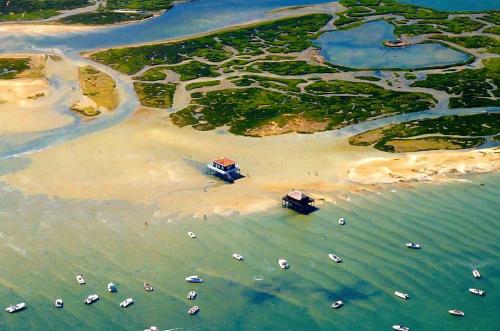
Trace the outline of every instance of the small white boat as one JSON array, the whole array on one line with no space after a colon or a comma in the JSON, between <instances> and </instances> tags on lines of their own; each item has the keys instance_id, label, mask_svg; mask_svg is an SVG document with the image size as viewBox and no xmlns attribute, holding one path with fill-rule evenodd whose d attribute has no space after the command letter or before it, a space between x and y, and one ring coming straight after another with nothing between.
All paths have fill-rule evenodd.
<instances>
[{"instance_id":1,"label":"small white boat","mask_svg":"<svg viewBox=\"0 0 500 331\"><path fill-rule=\"evenodd\" d=\"M485 291L478 289L473 288L469 288L469 292L476 295L480 296L484 296L485 295Z\"/></svg>"},{"instance_id":2,"label":"small white boat","mask_svg":"<svg viewBox=\"0 0 500 331\"><path fill-rule=\"evenodd\" d=\"M280 268L284 269L288 269L289 267L289 265L286 259L282 258L281 257L278 261Z\"/></svg>"},{"instance_id":3,"label":"small white boat","mask_svg":"<svg viewBox=\"0 0 500 331\"><path fill-rule=\"evenodd\" d=\"M148 283L144 283L143 285L145 290L149 292L152 291L153 291L153 289L152 285L151 285Z\"/></svg>"},{"instance_id":4,"label":"small white boat","mask_svg":"<svg viewBox=\"0 0 500 331\"><path fill-rule=\"evenodd\" d=\"M233 253L235 254L232 254L233 258L237 259L235 260L243 261L244 259L245 258L241 255L237 253Z\"/></svg>"},{"instance_id":5,"label":"small white boat","mask_svg":"<svg viewBox=\"0 0 500 331\"><path fill-rule=\"evenodd\" d=\"M20 303L6 307L6 312L10 313L14 313L22 310L26 308L26 303L22 302L23 303Z\"/></svg>"},{"instance_id":6,"label":"small white boat","mask_svg":"<svg viewBox=\"0 0 500 331\"><path fill-rule=\"evenodd\" d=\"M83 274L78 274L76 277L77 281L80 285L85 284L85 281L82 275Z\"/></svg>"},{"instance_id":7,"label":"small white boat","mask_svg":"<svg viewBox=\"0 0 500 331\"><path fill-rule=\"evenodd\" d=\"M61 299L63 298L59 298L55 300L54 305L57 308L62 308L64 304L63 300Z\"/></svg>"},{"instance_id":8,"label":"small white boat","mask_svg":"<svg viewBox=\"0 0 500 331\"><path fill-rule=\"evenodd\" d=\"M411 328L401 325L393 325L392 328L397 331L409 331L410 329Z\"/></svg>"},{"instance_id":9,"label":"small white boat","mask_svg":"<svg viewBox=\"0 0 500 331\"><path fill-rule=\"evenodd\" d=\"M131 305L132 303L133 305L133 300L132 298L128 298L126 299L120 303L120 307L125 308Z\"/></svg>"},{"instance_id":10,"label":"small white boat","mask_svg":"<svg viewBox=\"0 0 500 331\"><path fill-rule=\"evenodd\" d=\"M194 315L194 314L198 313L199 309L199 307L198 306L194 306L192 307L188 310L188 314L190 315Z\"/></svg>"},{"instance_id":11,"label":"small white boat","mask_svg":"<svg viewBox=\"0 0 500 331\"><path fill-rule=\"evenodd\" d=\"M413 249L420 249L421 247L421 245L417 243L408 242L407 244L406 242L406 247Z\"/></svg>"},{"instance_id":12,"label":"small white boat","mask_svg":"<svg viewBox=\"0 0 500 331\"><path fill-rule=\"evenodd\" d=\"M335 301L331 306L331 308L336 309L337 309L343 306L344 305L343 301L339 300L337 301Z\"/></svg>"},{"instance_id":13,"label":"small white boat","mask_svg":"<svg viewBox=\"0 0 500 331\"><path fill-rule=\"evenodd\" d=\"M143 330L146 331L159 331L159 329L155 326L151 326L150 328Z\"/></svg>"},{"instance_id":14,"label":"small white boat","mask_svg":"<svg viewBox=\"0 0 500 331\"><path fill-rule=\"evenodd\" d=\"M344 218L341 217L338 222L339 222L339 225L345 225L346 223L344 219Z\"/></svg>"},{"instance_id":15,"label":"small white boat","mask_svg":"<svg viewBox=\"0 0 500 331\"><path fill-rule=\"evenodd\" d=\"M481 276L478 270L476 269L475 268L472 272L473 276L477 279L479 279Z\"/></svg>"},{"instance_id":16,"label":"small white boat","mask_svg":"<svg viewBox=\"0 0 500 331\"><path fill-rule=\"evenodd\" d=\"M406 300L409 299L409 295L406 293L401 292L397 291L395 291L394 294L398 297Z\"/></svg>"},{"instance_id":17,"label":"small white boat","mask_svg":"<svg viewBox=\"0 0 500 331\"><path fill-rule=\"evenodd\" d=\"M203 283L203 279L202 279L196 275L191 275L193 276L186 277L185 279L187 282L194 283Z\"/></svg>"},{"instance_id":18,"label":"small white boat","mask_svg":"<svg viewBox=\"0 0 500 331\"><path fill-rule=\"evenodd\" d=\"M187 295L187 299L192 300L194 300L196 298L197 294L195 291L190 291Z\"/></svg>"},{"instance_id":19,"label":"small white boat","mask_svg":"<svg viewBox=\"0 0 500 331\"><path fill-rule=\"evenodd\" d=\"M113 293L116 292L117 292L117 291L116 287L114 283L110 282L111 283L108 283L107 287L109 292Z\"/></svg>"},{"instance_id":20,"label":"small white boat","mask_svg":"<svg viewBox=\"0 0 500 331\"><path fill-rule=\"evenodd\" d=\"M327 255L329 256L329 258L337 263L343 262L342 261L342 259L338 256L332 253Z\"/></svg>"},{"instance_id":21,"label":"small white boat","mask_svg":"<svg viewBox=\"0 0 500 331\"><path fill-rule=\"evenodd\" d=\"M196 236L193 232L189 232L187 233L190 238L196 238Z\"/></svg>"},{"instance_id":22,"label":"small white boat","mask_svg":"<svg viewBox=\"0 0 500 331\"><path fill-rule=\"evenodd\" d=\"M91 294L93 295L89 295L85 300L84 303L88 305L89 305L97 301L98 299L99 301L99 296L96 294Z\"/></svg>"},{"instance_id":23,"label":"small white boat","mask_svg":"<svg viewBox=\"0 0 500 331\"><path fill-rule=\"evenodd\" d=\"M449 313L456 316L464 316L464 312L459 310L453 309L454 310L449 310Z\"/></svg>"}]
</instances>

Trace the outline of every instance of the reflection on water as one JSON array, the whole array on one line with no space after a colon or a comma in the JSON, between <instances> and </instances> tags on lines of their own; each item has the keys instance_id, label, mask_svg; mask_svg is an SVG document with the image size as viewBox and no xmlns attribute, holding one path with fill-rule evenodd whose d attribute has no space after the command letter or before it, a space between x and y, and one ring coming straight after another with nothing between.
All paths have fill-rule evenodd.
<instances>
[{"instance_id":1,"label":"reflection on water","mask_svg":"<svg viewBox=\"0 0 500 331\"><path fill-rule=\"evenodd\" d=\"M278 199L275 209L265 214L225 217L210 216L207 221L154 216L155 209L118 201L79 201L35 196L27 197L5 186L0 187L0 294L2 305L23 300L28 303L29 309L16 315L0 314L0 328L4 330L25 329L48 330L141 330L152 324L167 329L178 327L197 330L381 330L402 322L416 330L494 330L500 299L496 290L500 280L497 239L499 235L496 199L500 190L500 175L471 176L472 181L438 186L421 184L418 188L390 190L380 189L379 193L351 196L350 202L340 200L333 204L322 204L321 210L308 216L301 216L280 207ZM188 317L186 311L194 303L185 299L187 292L194 289L199 295L195 302L202 310L197 317ZM91 307L83 305L83 298L92 293L98 293L102 299ZM207 281L202 284L187 284L183 278L196 273ZM457 307L467 312L464 319L451 318L446 311ZM407 250L403 244L409 240L421 243L424 248L419 251ZM136 304L125 310L117 306L125 297L133 297ZM470 296L468 287L478 287L488 292L485 297ZM278 257L286 257L292 267L284 272L277 265ZM402 290L410 294L410 301L403 301L394 297L393 290ZM335 311L328 306L336 299L344 299L346 306ZM331 251L341 256L345 262L336 265L327 257ZM65 299L65 309L53 309L52 301L58 297ZM483 276L480 280L472 279L471 270L477 265ZM76 283L75 275L82 272L88 284L81 286ZM106 284L111 281L117 285L118 293L107 293ZM147 294L141 286L146 281L154 285L155 291ZM237 251L247 258L240 263L230 256ZM336 221L342 215L348 224L342 227ZM199 238L189 239L186 231L194 231Z\"/></svg>"},{"instance_id":2,"label":"reflection on water","mask_svg":"<svg viewBox=\"0 0 500 331\"><path fill-rule=\"evenodd\" d=\"M328 32L321 35L315 43L321 48L321 54L329 61L337 65L359 68L392 68L413 69L426 67L447 65L466 62L470 57L463 53L438 44L429 43L425 44L419 44L408 47L395 49L388 48L383 45L384 40L393 40L395 37L393 33L394 28L391 24L384 21L377 21L368 23L353 29Z\"/></svg>"}]
</instances>

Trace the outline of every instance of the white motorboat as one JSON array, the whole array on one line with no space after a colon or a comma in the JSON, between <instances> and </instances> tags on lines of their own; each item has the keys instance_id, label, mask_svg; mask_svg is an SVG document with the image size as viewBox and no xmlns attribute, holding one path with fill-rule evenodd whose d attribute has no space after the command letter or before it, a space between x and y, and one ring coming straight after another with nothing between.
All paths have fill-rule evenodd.
<instances>
[{"instance_id":1,"label":"white motorboat","mask_svg":"<svg viewBox=\"0 0 500 331\"><path fill-rule=\"evenodd\" d=\"M339 225L345 225L346 224L345 219L341 217L338 222L339 222Z\"/></svg>"},{"instance_id":2,"label":"white motorboat","mask_svg":"<svg viewBox=\"0 0 500 331\"><path fill-rule=\"evenodd\" d=\"M86 283L85 282L85 281L82 274L78 274L76 277L77 282L81 285Z\"/></svg>"},{"instance_id":3,"label":"white motorboat","mask_svg":"<svg viewBox=\"0 0 500 331\"><path fill-rule=\"evenodd\" d=\"M332 253L327 255L329 256L329 258L337 263L343 262L342 261L342 259L338 256Z\"/></svg>"},{"instance_id":4,"label":"white motorboat","mask_svg":"<svg viewBox=\"0 0 500 331\"><path fill-rule=\"evenodd\" d=\"M62 308L64 304L63 300L61 299L63 298L59 298L55 300L54 305L57 308Z\"/></svg>"},{"instance_id":5,"label":"white motorboat","mask_svg":"<svg viewBox=\"0 0 500 331\"><path fill-rule=\"evenodd\" d=\"M331 308L336 309L337 309L343 306L344 305L343 301L339 300L337 301L335 301L331 306Z\"/></svg>"},{"instance_id":6,"label":"white motorboat","mask_svg":"<svg viewBox=\"0 0 500 331\"><path fill-rule=\"evenodd\" d=\"M187 282L194 283L203 283L203 279L202 279L196 275L191 275L193 276L186 277L185 279Z\"/></svg>"},{"instance_id":7,"label":"white motorboat","mask_svg":"<svg viewBox=\"0 0 500 331\"><path fill-rule=\"evenodd\" d=\"M198 306L194 306L192 307L188 310L188 314L191 315L193 315L199 312L199 308Z\"/></svg>"},{"instance_id":8,"label":"white motorboat","mask_svg":"<svg viewBox=\"0 0 500 331\"><path fill-rule=\"evenodd\" d=\"M159 329L155 326L151 326L150 328L143 330L146 331L159 331Z\"/></svg>"},{"instance_id":9,"label":"white motorboat","mask_svg":"<svg viewBox=\"0 0 500 331\"><path fill-rule=\"evenodd\" d=\"M145 290L149 292L152 291L153 291L153 289L152 285L148 283L144 283L143 285Z\"/></svg>"},{"instance_id":10,"label":"white motorboat","mask_svg":"<svg viewBox=\"0 0 500 331\"><path fill-rule=\"evenodd\" d=\"M99 301L99 296L96 294L91 294L93 295L89 295L85 300L84 303L88 305L89 305L97 301L98 299Z\"/></svg>"},{"instance_id":11,"label":"white motorboat","mask_svg":"<svg viewBox=\"0 0 500 331\"><path fill-rule=\"evenodd\" d=\"M393 325L392 328L397 331L409 331L410 329L411 328L401 325Z\"/></svg>"},{"instance_id":12,"label":"white motorboat","mask_svg":"<svg viewBox=\"0 0 500 331\"><path fill-rule=\"evenodd\" d=\"M278 261L280 268L284 269L288 269L289 267L289 265L286 259L282 258L281 257Z\"/></svg>"},{"instance_id":13,"label":"white motorboat","mask_svg":"<svg viewBox=\"0 0 500 331\"><path fill-rule=\"evenodd\" d=\"M413 249L420 249L421 247L421 245L417 243L408 242L407 244L406 242L406 247Z\"/></svg>"},{"instance_id":14,"label":"white motorboat","mask_svg":"<svg viewBox=\"0 0 500 331\"><path fill-rule=\"evenodd\" d=\"M401 292L397 291L395 291L394 293L397 297L407 300L405 299L409 299L409 295L406 293Z\"/></svg>"},{"instance_id":15,"label":"white motorboat","mask_svg":"<svg viewBox=\"0 0 500 331\"><path fill-rule=\"evenodd\" d=\"M111 283L108 283L107 287L109 292L113 293L116 292L117 292L117 291L116 287L114 283L110 282Z\"/></svg>"},{"instance_id":16,"label":"white motorboat","mask_svg":"<svg viewBox=\"0 0 500 331\"><path fill-rule=\"evenodd\" d=\"M120 307L125 308L131 305L132 303L133 305L133 300L132 298L128 298L126 299L120 303Z\"/></svg>"},{"instance_id":17,"label":"white motorboat","mask_svg":"<svg viewBox=\"0 0 500 331\"><path fill-rule=\"evenodd\" d=\"M6 312L10 313L14 313L22 310L26 308L26 303L22 302L23 303L20 303L6 307Z\"/></svg>"},{"instance_id":18,"label":"white motorboat","mask_svg":"<svg viewBox=\"0 0 500 331\"><path fill-rule=\"evenodd\" d=\"M190 291L187 295L187 299L192 300L194 300L196 298L197 294L195 291Z\"/></svg>"},{"instance_id":19,"label":"white motorboat","mask_svg":"<svg viewBox=\"0 0 500 331\"><path fill-rule=\"evenodd\" d=\"M473 276L477 279L479 279L481 276L478 270L476 269L475 268L472 272Z\"/></svg>"},{"instance_id":20,"label":"white motorboat","mask_svg":"<svg viewBox=\"0 0 500 331\"><path fill-rule=\"evenodd\" d=\"M476 295L480 296L484 296L485 295L485 291L478 289L473 288L469 288L469 292Z\"/></svg>"},{"instance_id":21,"label":"white motorboat","mask_svg":"<svg viewBox=\"0 0 500 331\"><path fill-rule=\"evenodd\" d=\"M237 253L233 253L235 254L232 254L233 258L237 259L235 260L243 261L244 259L245 258L241 255Z\"/></svg>"},{"instance_id":22,"label":"white motorboat","mask_svg":"<svg viewBox=\"0 0 500 331\"><path fill-rule=\"evenodd\" d=\"M453 309L448 311L450 312L449 313L456 316L464 316L464 312L459 310Z\"/></svg>"},{"instance_id":23,"label":"white motorboat","mask_svg":"<svg viewBox=\"0 0 500 331\"><path fill-rule=\"evenodd\" d=\"M193 232L189 232L187 233L190 238L196 238L196 236Z\"/></svg>"}]
</instances>

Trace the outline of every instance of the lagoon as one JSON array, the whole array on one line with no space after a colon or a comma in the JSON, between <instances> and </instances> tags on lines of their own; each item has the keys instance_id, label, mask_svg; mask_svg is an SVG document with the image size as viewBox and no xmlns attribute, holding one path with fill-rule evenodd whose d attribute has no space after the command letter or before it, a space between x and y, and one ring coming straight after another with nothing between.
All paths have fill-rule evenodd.
<instances>
[{"instance_id":1,"label":"lagoon","mask_svg":"<svg viewBox=\"0 0 500 331\"><path fill-rule=\"evenodd\" d=\"M444 66L466 62L470 57L466 54L436 43L419 44L403 48L388 48L383 45L383 41L396 39L393 33L394 28L391 24L384 21L377 21L367 23L361 26L347 30L332 31L322 34L314 43L321 48L321 55L325 57L328 62L338 65L357 68L386 69L398 68L403 69L412 69Z\"/></svg>"}]
</instances>

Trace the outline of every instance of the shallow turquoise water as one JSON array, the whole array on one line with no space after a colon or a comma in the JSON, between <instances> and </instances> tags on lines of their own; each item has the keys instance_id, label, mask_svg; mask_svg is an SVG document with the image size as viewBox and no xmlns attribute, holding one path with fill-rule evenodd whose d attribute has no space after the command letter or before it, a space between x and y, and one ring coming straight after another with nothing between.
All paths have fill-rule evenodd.
<instances>
[{"instance_id":1,"label":"shallow turquoise water","mask_svg":"<svg viewBox=\"0 0 500 331\"><path fill-rule=\"evenodd\" d=\"M314 43L321 48L321 54L330 62L338 65L359 68L374 68L378 69L391 68L413 69L427 67L441 66L465 62L469 59L468 55L444 46L440 44L431 43L414 45L409 47L394 49L388 48L383 45L383 41L395 39L393 26L385 21L378 21L368 23L353 29L328 32L321 35Z\"/></svg>"},{"instance_id":2,"label":"shallow turquoise water","mask_svg":"<svg viewBox=\"0 0 500 331\"><path fill-rule=\"evenodd\" d=\"M0 314L0 329L5 330L23 329L46 330L140 330L152 324L164 329L215 330L388 330L392 324L403 323L415 330L497 330L500 320L498 315L500 278L498 240L500 235L498 201L500 190L500 174L470 177L471 182L436 185L424 184L414 188L351 196L351 202L339 201L335 204L323 205L321 210L307 217L297 215L278 206L268 212L249 216L211 217L206 222L187 219L152 218L155 210L119 201L98 202L49 199L43 196L26 197L3 186L0 192L0 266L0 305L26 300L30 308L16 315ZM190 305L184 296L193 288L200 294L196 302L202 310L198 316L188 317L186 312ZM189 286L183 278L196 273L207 281L203 284ZM99 293L103 299L89 307L82 303L87 294ZM137 303L124 311L117 304L130 295ZM417 251L406 249L403 244L409 240L420 242L424 249ZM481 288L487 292L486 297L476 297L466 292L469 287ZM286 271L277 268L278 257L286 257L292 267ZM61 311L52 307L52 301L61 295L67 304ZM329 306L331 302L340 298L346 302L346 306L334 312ZM399 300L392 293L395 289L410 293L410 301ZM110 280L118 285L118 293L109 295L104 288ZM465 310L465 318L455 318L446 312L452 308ZM86 276L87 284L79 287L74 277L80 271ZM333 251L345 260L335 265L326 255ZM152 282L156 290L146 294L141 286L144 281ZM476 265L484 276L478 281L470 274ZM237 262L230 255L237 251L246 257L245 262ZM346 217L347 225L342 227L336 223L340 216ZM187 238L186 231L194 231L199 237L194 240ZM144 226L144 219L150 219L149 226Z\"/></svg>"}]
</instances>

